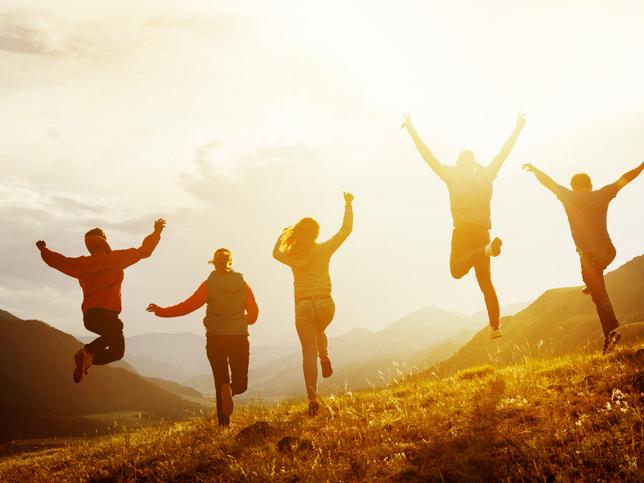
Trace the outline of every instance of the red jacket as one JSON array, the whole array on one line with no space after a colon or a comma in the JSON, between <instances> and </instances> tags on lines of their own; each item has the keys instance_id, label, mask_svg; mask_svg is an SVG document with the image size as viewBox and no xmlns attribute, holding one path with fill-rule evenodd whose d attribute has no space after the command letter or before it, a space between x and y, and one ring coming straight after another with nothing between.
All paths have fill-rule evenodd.
<instances>
[{"instance_id":1,"label":"red jacket","mask_svg":"<svg viewBox=\"0 0 644 483\"><path fill-rule=\"evenodd\" d=\"M102 308L120 313L122 308L121 301L121 286L124 276L124 269L151 255L160 240L160 233L155 232L146 237L140 247L121 250L112 250L106 240L99 236L85 237L85 243L91 255L73 258L67 257L52 251L45 247L41 248L41 256L46 264L78 280L83 292L83 302L81 308L83 313L92 308Z\"/></svg>"}]
</instances>

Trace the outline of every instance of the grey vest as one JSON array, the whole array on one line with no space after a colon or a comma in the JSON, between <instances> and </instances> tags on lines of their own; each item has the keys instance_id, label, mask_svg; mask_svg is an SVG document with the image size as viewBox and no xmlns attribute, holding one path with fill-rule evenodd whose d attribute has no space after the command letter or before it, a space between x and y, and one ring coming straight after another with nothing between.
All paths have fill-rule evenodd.
<instances>
[{"instance_id":1,"label":"grey vest","mask_svg":"<svg viewBox=\"0 0 644 483\"><path fill-rule=\"evenodd\" d=\"M248 326L246 316L247 285L242 274L234 271L226 272L214 270L206 281L208 295L206 315L203 321L207 336L218 335L248 335Z\"/></svg>"}]
</instances>

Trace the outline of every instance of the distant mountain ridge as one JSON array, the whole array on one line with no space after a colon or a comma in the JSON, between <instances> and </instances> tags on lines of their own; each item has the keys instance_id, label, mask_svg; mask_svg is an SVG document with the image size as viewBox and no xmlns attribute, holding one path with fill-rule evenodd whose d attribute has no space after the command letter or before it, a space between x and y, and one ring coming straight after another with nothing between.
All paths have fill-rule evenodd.
<instances>
[{"instance_id":1,"label":"distant mountain ridge","mask_svg":"<svg viewBox=\"0 0 644 483\"><path fill-rule=\"evenodd\" d=\"M82 418L99 414L134 411L149 414L156 418L172 418L185 416L186 411L195 411L203 407L172 393L126 369L128 365L114 366L95 366L90 369L90 373L79 385L72 382L73 354L83 345L73 337L38 320L22 320L4 311L0 311L0 425L0 439L32 437L78 432L79 428L90 431L94 426L90 420Z\"/></svg>"}]
</instances>

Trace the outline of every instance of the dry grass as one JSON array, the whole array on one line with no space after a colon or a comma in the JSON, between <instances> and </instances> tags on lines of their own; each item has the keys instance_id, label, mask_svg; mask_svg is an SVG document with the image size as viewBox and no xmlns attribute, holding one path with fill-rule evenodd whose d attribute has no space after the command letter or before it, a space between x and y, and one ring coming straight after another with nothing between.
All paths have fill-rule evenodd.
<instances>
[{"instance_id":1,"label":"dry grass","mask_svg":"<svg viewBox=\"0 0 644 483\"><path fill-rule=\"evenodd\" d=\"M243 407L236 412L231 428L221 429L210 419L181 422L165 428L152 428L124 433L109 439L0 460L0 481L110 481L114 480L195 481L358 481L381 480L438 481L542 480L640 481L642 458L642 382L643 349L629 348L605 358L595 354L534 361L504 368L483 366L446 378L417 378L380 390L366 391L325 399L325 410L316 419L306 417L304 403ZM241 430L263 420L269 425L257 425L239 435Z\"/></svg>"}]
</instances>

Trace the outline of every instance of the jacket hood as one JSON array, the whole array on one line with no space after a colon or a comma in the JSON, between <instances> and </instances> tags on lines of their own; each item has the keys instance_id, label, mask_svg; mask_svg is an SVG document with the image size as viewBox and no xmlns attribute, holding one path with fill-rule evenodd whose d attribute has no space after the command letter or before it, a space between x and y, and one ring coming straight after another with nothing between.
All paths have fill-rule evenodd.
<instances>
[{"instance_id":1,"label":"jacket hood","mask_svg":"<svg viewBox=\"0 0 644 483\"><path fill-rule=\"evenodd\" d=\"M96 235L91 236L85 236L85 244L90 254L95 254L101 252L112 252L111 248L107 241L103 237Z\"/></svg>"},{"instance_id":2,"label":"jacket hood","mask_svg":"<svg viewBox=\"0 0 644 483\"><path fill-rule=\"evenodd\" d=\"M246 284L242 274L234 271L227 272L214 270L209 277L209 280L213 283L220 289L229 292L236 292L245 287Z\"/></svg>"}]
</instances>

